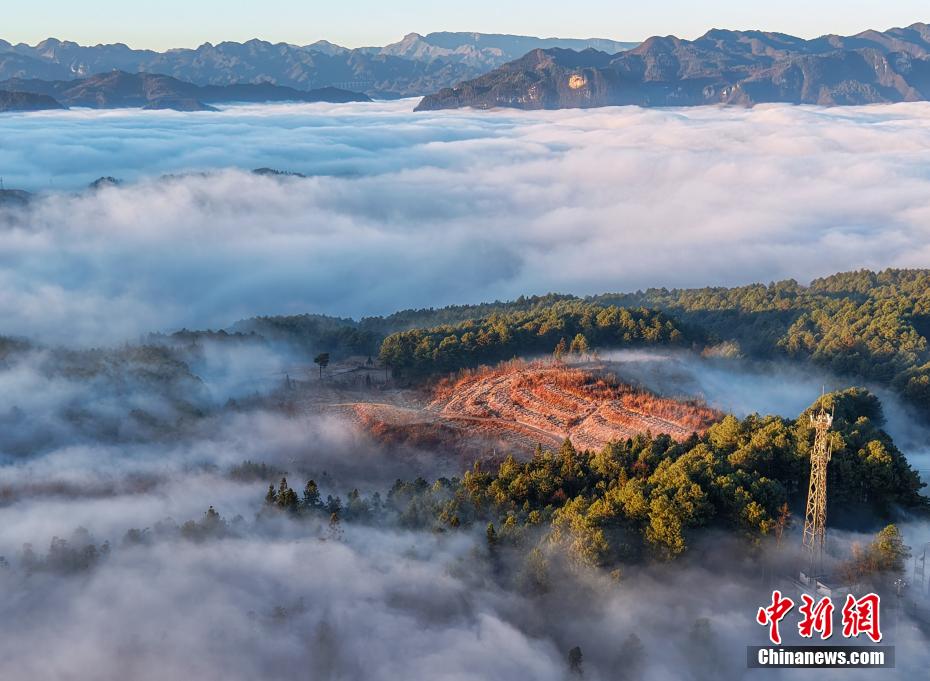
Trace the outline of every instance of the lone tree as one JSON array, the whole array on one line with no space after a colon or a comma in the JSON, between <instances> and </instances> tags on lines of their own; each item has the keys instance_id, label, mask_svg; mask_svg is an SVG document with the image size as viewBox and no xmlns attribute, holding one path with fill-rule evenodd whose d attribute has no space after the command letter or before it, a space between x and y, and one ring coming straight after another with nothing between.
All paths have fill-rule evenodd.
<instances>
[{"instance_id":1,"label":"lone tree","mask_svg":"<svg viewBox=\"0 0 930 681\"><path fill-rule=\"evenodd\" d=\"M896 525L890 524L879 532L869 548L873 557L873 561L880 572L904 572L906 559L911 556L910 547L905 545L899 530Z\"/></svg>"},{"instance_id":2,"label":"lone tree","mask_svg":"<svg viewBox=\"0 0 930 681\"><path fill-rule=\"evenodd\" d=\"M493 550L498 542L498 536L495 528L493 522L489 522L486 530L486 534L487 544L489 548Z\"/></svg>"},{"instance_id":3,"label":"lone tree","mask_svg":"<svg viewBox=\"0 0 930 681\"><path fill-rule=\"evenodd\" d=\"M321 353L316 356L313 361L318 365L319 365L320 377L322 380L322 373L324 368L327 367L330 361L330 353Z\"/></svg>"},{"instance_id":4,"label":"lone tree","mask_svg":"<svg viewBox=\"0 0 930 681\"><path fill-rule=\"evenodd\" d=\"M564 337L560 339L553 352L554 357L557 361L561 361L564 356L568 350L568 345Z\"/></svg>"}]
</instances>

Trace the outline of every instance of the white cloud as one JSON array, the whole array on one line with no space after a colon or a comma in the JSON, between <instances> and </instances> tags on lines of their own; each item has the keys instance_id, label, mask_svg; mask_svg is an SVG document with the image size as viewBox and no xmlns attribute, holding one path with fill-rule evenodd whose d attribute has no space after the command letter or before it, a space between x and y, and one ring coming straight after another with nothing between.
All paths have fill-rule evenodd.
<instances>
[{"instance_id":1,"label":"white cloud","mask_svg":"<svg viewBox=\"0 0 930 681\"><path fill-rule=\"evenodd\" d=\"M349 315L386 313L402 307L477 301L550 291L589 293L660 285L700 286L794 277L802 280L848 268L926 265L930 232L927 104L826 109L784 106L666 110L623 108L550 112L451 112L412 114L410 101L363 105L239 106L214 115L126 111L45 113L0 118L0 162L8 186L74 188L104 174L132 181L125 187L92 193L52 192L24 218L5 217L0 228L0 315L4 332L89 342L126 337L155 328L224 326L246 315L310 311ZM313 177L280 182L235 171L261 166L304 172ZM160 173L212 170L210 175L158 180Z\"/></svg>"}]
</instances>

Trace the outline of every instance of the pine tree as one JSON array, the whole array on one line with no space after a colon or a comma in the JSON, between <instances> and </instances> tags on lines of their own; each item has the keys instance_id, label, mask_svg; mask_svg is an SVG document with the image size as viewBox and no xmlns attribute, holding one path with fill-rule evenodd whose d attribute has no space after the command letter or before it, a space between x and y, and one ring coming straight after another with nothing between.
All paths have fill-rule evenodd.
<instances>
[{"instance_id":1,"label":"pine tree","mask_svg":"<svg viewBox=\"0 0 930 681\"><path fill-rule=\"evenodd\" d=\"M317 484L314 480L309 480L306 484L303 495L303 505L306 510L314 510L320 508L321 504L321 498Z\"/></svg>"},{"instance_id":2,"label":"pine tree","mask_svg":"<svg viewBox=\"0 0 930 681\"><path fill-rule=\"evenodd\" d=\"M358 519L365 518L369 515L370 511L368 504L361 496L358 489L353 489L348 495L346 514L347 518L352 519Z\"/></svg>"},{"instance_id":3,"label":"pine tree","mask_svg":"<svg viewBox=\"0 0 930 681\"><path fill-rule=\"evenodd\" d=\"M381 496L379 492L374 492L371 498L370 507L371 512L374 517L379 517L383 510L383 502Z\"/></svg>"},{"instance_id":4,"label":"pine tree","mask_svg":"<svg viewBox=\"0 0 930 681\"><path fill-rule=\"evenodd\" d=\"M492 549L497 545L498 541L498 536L494 526L493 522L488 524L486 531L486 536L488 547Z\"/></svg>"},{"instance_id":5,"label":"pine tree","mask_svg":"<svg viewBox=\"0 0 930 681\"><path fill-rule=\"evenodd\" d=\"M589 345L586 338L582 333L578 333L571 342L569 352L572 354L582 356L587 355L589 351Z\"/></svg>"},{"instance_id":6,"label":"pine tree","mask_svg":"<svg viewBox=\"0 0 930 681\"><path fill-rule=\"evenodd\" d=\"M279 487L277 495L277 504L281 509L293 512L297 512L299 505L299 500L297 495L292 488L288 486L286 478L282 478Z\"/></svg>"},{"instance_id":7,"label":"pine tree","mask_svg":"<svg viewBox=\"0 0 930 681\"><path fill-rule=\"evenodd\" d=\"M330 517L329 530L329 538L333 540L340 540L342 537L342 533L339 514L337 513L332 513Z\"/></svg>"}]
</instances>

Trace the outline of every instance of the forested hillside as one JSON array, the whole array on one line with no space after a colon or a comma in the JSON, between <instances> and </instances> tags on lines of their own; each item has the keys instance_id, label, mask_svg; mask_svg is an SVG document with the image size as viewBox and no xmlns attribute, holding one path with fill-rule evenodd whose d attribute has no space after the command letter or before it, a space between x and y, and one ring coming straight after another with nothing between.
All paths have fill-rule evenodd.
<instances>
[{"instance_id":1,"label":"forested hillside","mask_svg":"<svg viewBox=\"0 0 930 681\"><path fill-rule=\"evenodd\" d=\"M587 351L592 344L598 347L614 347L648 345L682 345L690 340L673 319L662 313L642 308L631 310L577 301L565 301L524 312L501 313L477 320L426 329L415 329L394 334L385 339L381 348L381 360L398 374L405 376L421 376L489 363L520 356L554 352Z\"/></svg>"},{"instance_id":2,"label":"forested hillside","mask_svg":"<svg viewBox=\"0 0 930 681\"><path fill-rule=\"evenodd\" d=\"M386 337L382 347L382 359L403 373L417 375L442 372L532 353L551 353L563 337L569 346L576 334L582 334L589 349L603 349L641 344L711 345L725 341L735 342L738 352L752 358L810 361L839 375L890 386L924 414L930 416L930 351L926 334L930 334L930 270L886 270L879 273L864 271L835 274L804 286L793 280L731 288L675 289L650 289L633 293L604 294L583 299L562 298L550 305L550 297L534 299L527 309L527 299L495 306L493 314L461 323L414 329ZM422 324L441 317L442 311L421 311L415 318ZM471 308L458 308L461 315Z\"/></svg>"},{"instance_id":3,"label":"forested hillside","mask_svg":"<svg viewBox=\"0 0 930 681\"><path fill-rule=\"evenodd\" d=\"M609 294L591 298L592 302L628 307L644 305L664 310L682 322L699 327L715 340L735 340L744 353L752 357L769 358L781 357L813 362L838 374L861 378L892 386L911 404L930 416L930 356L926 335L930 330L930 270L888 270L878 273L865 271L842 273L815 280L807 288L792 280L733 288L675 289L651 289L631 294Z\"/></svg>"}]
</instances>

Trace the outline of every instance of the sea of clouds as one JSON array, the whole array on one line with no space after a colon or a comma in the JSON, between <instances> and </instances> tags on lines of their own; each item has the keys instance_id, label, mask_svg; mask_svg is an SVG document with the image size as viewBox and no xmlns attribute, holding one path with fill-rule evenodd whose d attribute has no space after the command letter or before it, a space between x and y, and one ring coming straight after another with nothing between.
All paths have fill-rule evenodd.
<instances>
[{"instance_id":1,"label":"sea of clouds","mask_svg":"<svg viewBox=\"0 0 930 681\"><path fill-rule=\"evenodd\" d=\"M0 331L67 345L115 344L151 331L225 326L256 313L317 312L359 316L410 307L481 301L556 290L581 294L662 285L698 286L811 277L849 268L925 264L929 248L930 104L830 109L782 106L727 109L411 113L412 101L361 105L240 106L213 113L78 111L0 116L0 171L5 185L38 193L29 208L0 207ZM441 534L344 522L338 537L323 524L258 518L268 480L237 480L229 471L245 460L267 463L299 489L308 476L320 480L324 494L385 492L395 478L459 474L459 463L430 452L395 452L378 446L333 417L222 405L277 390L292 358L263 347L204 344L190 378L176 386L205 416L157 437L125 415L137 410L167 423L178 418L175 391L104 372L89 379L63 371L49 349L25 353L0 367L0 557L0 679L128 679L566 679L568 649L581 645L587 679L744 678L744 646L765 636L751 619L771 585L744 562L746 546L710 536L678 564L627 570L618 583L604 573L564 570L553 555L549 592L535 598L501 582L481 529ZM608 355L620 375L666 393L700 395L721 409L796 416L820 390L847 387L833 376L771 364L716 361L685 354L625 352ZM80 543L110 541L111 555L93 569L65 575L25 569L23 544L44 557L54 536ZM232 535L205 541L154 537L158 522L198 519L211 504L236 528ZM890 428L916 464L924 466L927 437L890 396L883 395ZM926 639L905 620L895 634L901 679L926 670ZM930 539L926 523L909 523L906 538L917 549ZM303 173L307 178L254 176L259 166ZM109 174L125 183L88 192L87 183ZM142 544L123 541L130 528L149 529ZM644 658L630 652L634 632L644 645ZM843 671L822 678L871 678Z\"/></svg>"},{"instance_id":2,"label":"sea of clouds","mask_svg":"<svg viewBox=\"0 0 930 681\"><path fill-rule=\"evenodd\" d=\"M412 112L413 101L374 104L238 106L220 112L74 111L0 116L0 171L7 186L36 191L42 196L26 214L0 209L0 312L4 332L87 344L182 326L224 326L250 315L312 311L354 316L387 313L401 307L434 306L557 291L582 294L660 286L702 286L795 278L802 281L841 270L926 264L930 245L930 103L840 108L776 106L663 110L630 107L546 112ZM261 167L304 173L307 179L261 177L247 171ZM99 176L115 176L126 184L89 193L84 187Z\"/></svg>"}]
</instances>

